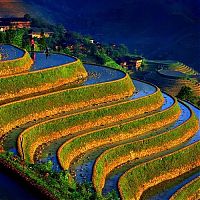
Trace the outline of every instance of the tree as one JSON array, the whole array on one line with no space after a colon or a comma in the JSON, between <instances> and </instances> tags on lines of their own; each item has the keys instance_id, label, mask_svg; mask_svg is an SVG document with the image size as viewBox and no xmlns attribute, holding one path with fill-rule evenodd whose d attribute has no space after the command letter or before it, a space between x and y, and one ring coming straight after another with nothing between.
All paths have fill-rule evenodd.
<instances>
[{"instance_id":1,"label":"tree","mask_svg":"<svg viewBox=\"0 0 200 200\"><path fill-rule=\"evenodd\" d=\"M98 49L96 45L92 44L90 49L91 55L95 55L97 53Z\"/></svg>"},{"instance_id":2,"label":"tree","mask_svg":"<svg viewBox=\"0 0 200 200\"><path fill-rule=\"evenodd\" d=\"M70 55L71 55L71 52L69 48L67 46L63 51L65 54Z\"/></svg>"},{"instance_id":3,"label":"tree","mask_svg":"<svg viewBox=\"0 0 200 200\"><path fill-rule=\"evenodd\" d=\"M28 30L24 30L24 33L22 37L22 48L29 49L30 45L30 37L28 33Z\"/></svg>"},{"instance_id":4,"label":"tree","mask_svg":"<svg viewBox=\"0 0 200 200\"><path fill-rule=\"evenodd\" d=\"M30 20L31 20L31 18L30 14L25 14L24 17L25 19Z\"/></svg>"},{"instance_id":5,"label":"tree","mask_svg":"<svg viewBox=\"0 0 200 200\"><path fill-rule=\"evenodd\" d=\"M38 42L40 46L40 50L44 50L46 46L47 45L45 36L44 31L42 28L41 31L40 35L41 37Z\"/></svg>"},{"instance_id":6,"label":"tree","mask_svg":"<svg viewBox=\"0 0 200 200\"><path fill-rule=\"evenodd\" d=\"M19 29L15 30L7 30L6 33L6 38L5 36L6 43L13 44L18 45L16 46L22 47L22 40L24 33L25 30L23 29Z\"/></svg>"},{"instance_id":7,"label":"tree","mask_svg":"<svg viewBox=\"0 0 200 200\"><path fill-rule=\"evenodd\" d=\"M118 48L118 49L120 56L124 56L128 54L129 52L127 46L123 44L120 44Z\"/></svg>"},{"instance_id":8,"label":"tree","mask_svg":"<svg viewBox=\"0 0 200 200\"><path fill-rule=\"evenodd\" d=\"M187 99L188 101L193 95L194 97L194 95L191 88L187 86L183 86L179 92L177 96L179 98L185 100Z\"/></svg>"},{"instance_id":9,"label":"tree","mask_svg":"<svg viewBox=\"0 0 200 200\"><path fill-rule=\"evenodd\" d=\"M0 43L6 43L6 36L5 32L0 32Z\"/></svg>"},{"instance_id":10,"label":"tree","mask_svg":"<svg viewBox=\"0 0 200 200\"><path fill-rule=\"evenodd\" d=\"M107 60L108 55L107 57L105 53L105 52L101 50L97 50L96 54L95 54L97 62L102 65L106 65L105 64Z\"/></svg>"}]
</instances>

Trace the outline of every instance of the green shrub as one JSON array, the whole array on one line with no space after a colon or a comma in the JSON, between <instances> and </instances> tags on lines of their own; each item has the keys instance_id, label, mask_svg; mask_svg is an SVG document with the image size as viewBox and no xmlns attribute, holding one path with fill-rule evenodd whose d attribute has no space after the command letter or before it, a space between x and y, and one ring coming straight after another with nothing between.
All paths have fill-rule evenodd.
<instances>
[{"instance_id":1,"label":"green shrub","mask_svg":"<svg viewBox=\"0 0 200 200\"><path fill-rule=\"evenodd\" d=\"M43 193L45 189L50 195L50 199L56 199L61 200L65 199L76 200L78 199L83 200L118 200L116 193L112 192L105 196L107 197L100 197L102 198L97 197L91 184L90 183L78 184L72 179L71 178L68 171L55 172L50 169L51 164L50 163L46 163L34 165L28 165L24 163L22 165L22 161L12 155L11 155L7 153L1 153L0 156L0 164L5 163L20 172L20 176L26 177L24 178L27 183L31 183L40 187L38 190L42 191ZM42 170L43 168L42 173L41 172L41 168Z\"/></svg>"}]
</instances>

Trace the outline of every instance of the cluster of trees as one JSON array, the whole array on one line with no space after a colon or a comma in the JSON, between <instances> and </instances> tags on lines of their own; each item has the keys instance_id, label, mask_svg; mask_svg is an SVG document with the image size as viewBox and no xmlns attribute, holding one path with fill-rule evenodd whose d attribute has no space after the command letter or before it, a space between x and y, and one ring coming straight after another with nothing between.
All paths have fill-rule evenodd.
<instances>
[{"instance_id":1,"label":"cluster of trees","mask_svg":"<svg viewBox=\"0 0 200 200\"><path fill-rule=\"evenodd\" d=\"M0 43L4 43L13 44L23 48L27 48L28 44L29 46L29 41L28 30L26 29L19 29L15 30L8 30L4 32L0 32Z\"/></svg>"},{"instance_id":2,"label":"cluster of trees","mask_svg":"<svg viewBox=\"0 0 200 200\"><path fill-rule=\"evenodd\" d=\"M124 45L114 45L102 44L98 42L93 42L91 36L84 36L78 33L73 32L66 30L62 25L58 25L50 24L42 19L38 18L32 18L28 13L24 17L31 20L32 27L40 28L41 32L41 38L34 38L35 42L35 50L43 50L47 47L53 51L59 51L71 55L75 56L79 58L85 62L90 62L103 65L108 65L114 67L120 68L120 66L114 61L118 58L129 54L128 48ZM30 30L24 29L19 29L15 30L9 30L4 32L0 32L0 43L7 43L14 44L18 46L27 49L29 52L31 47L30 42L31 38L30 34ZM48 29L48 31L53 32L53 36L46 38L44 32L45 29Z\"/></svg>"},{"instance_id":3,"label":"cluster of trees","mask_svg":"<svg viewBox=\"0 0 200 200\"><path fill-rule=\"evenodd\" d=\"M68 31L67 31L63 40L61 44L63 44L62 48L65 53L73 55L81 59L86 62L94 62L98 64L105 65L112 60L114 64L114 61L118 58L127 55L129 55L128 48L124 45L123 44L119 45L114 45L102 44L98 42L93 41L91 37L89 36L84 36L80 34Z\"/></svg>"},{"instance_id":4,"label":"cluster of trees","mask_svg":"<svg viewBox=\"0 0 200 200\"><path fill-rule=\"evenodd\" d=\"M70 30L65 30L64 26L51 24L40 18L33 18L28 14L27 13L24 17L30 20L31 20L32 27L42 28L41 29L41 38L35 41L37 42L40 47L40 49L45 47L46 46L55 51L58 50L67 54L75 56L81 59L86 62L93 62L99 64L106 65L106 63L110 63L111 61L116 64L114 60L122 56L128 55L129 53L128 48L124 45L122 44L117 46L115 45L101 44L97 42L92 43L92 37L90 36L84 36L78 33L69 31ZM47 38L43 37L43 29L47 29L52 32L54 33L52 37Z\"/></svg>"},{"instance_id":5,"label":"cluster of trees","mask_svg":"<svg viewBox=\"0 0 200 200\"><path fill-rule=\"evenodd\" d=\"M195 95L190 87L186 86L183 86L177 96L178 98L183 100L187 100L194 104L195 105L200 108L200 97L196 96Z\"/></svg>"}]
</instances>

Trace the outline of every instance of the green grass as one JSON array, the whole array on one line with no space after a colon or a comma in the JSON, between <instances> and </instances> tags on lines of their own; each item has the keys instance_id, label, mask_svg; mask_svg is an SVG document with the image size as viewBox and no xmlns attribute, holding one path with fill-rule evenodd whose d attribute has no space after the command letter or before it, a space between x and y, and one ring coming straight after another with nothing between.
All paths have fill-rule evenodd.
<instances>
[{"instance_id":1,"label":"green grass","mask_svg":"<svg viewBox=\"0 0 200 200\"><path fill-rule=\"evenodd\" d=\"M197 196L197 198L200 197L200 194L198 193L200 190L200 176L198 177L184 186L184 187L179 190L173 195L172 200L181 200L186 199L191 196L197 194L199 194L199 196Z\"/></svg>"},{"instance_id":2,"label":"green grass","mask_svg":"<svg viewBox=\"0 0 200 200\"><path fill-rule=\"evenodd\" d=\"M24 56L20 58L12 60L1 61L0 64L0 74L3 75L14 74L15 70L19 71L18 72L19 74L20 70L21 72L25 71L25 69L27 70L31 67L32 61L30 56L28 52L26 50L24 53ZM1 71L4 71L4 73L1 73ZM21 70L19 69L21 68Z\"/></svg>"},{"instance_id":3,"label":"green grass","mask_svg":"<svg viewBox=\"0 0 200 200\"><path fill-rule=\"evenodd\" d=\"M106 139L106 144L114 142L112 140L116 137L120 135L124 138L128 138L133 137L132 133L136 132L136 135L145 133L147 131L142 129L145 127L148 127L148 131L156 129L154 128L156 127L152 126L150 126L159 120L164 120L169 117L175 115L180 109L179 104L178 106L177 100L174 105L167 109L156 113L146 117L141 118L122 124L117 125L104 129L85 134L79 137L74 138L68 141L61 146L58 152L58 155L59 161L61 165L64 169L68 169L71 160L69 158L70 156L73 157L75 152L86 145L95 141L99 147L103 144L98 144L98 141L105 141ZM138 130L141 130L141 132L138 133ZM95 147L90 147L93 148ZM67 160L65 159L68 158Z\"/></svg>"},{"instance_id":4,"label":"green grass","mask_svg":"<svg viewBox=\"0 0 200 200\"><path fill-rule=\"evenodd\" d=\"M60 66L43 70L32 72L20 74L15 76L11 76L3 78L0 79L0 89L1 87L0 93L0 97L2 94L2 96L6 94L14 94L18 95L19 91L23 91L24 89L41 87L46 84L52 84L48 87L53 87L53 84L59 81L62 81L62 84L70 82L71 78L74 82L73 78L74 79L78 80L80 77L85 78L87 74L87 73L80 60L75 61L77 62L70 63ZM44 88L44 89L49 89L45 87ZM41 91L43 88L40 88Z\"/></svg>"},{"instance_id":5,"label":"green grass","mask_svg":"<svg viewBox=\"0 0 200 200\"><path fill-rule=\"evenodd\" d=\"M114 81L91 85L74 88L65 90L60 92L56 92L24 100L11 103L0 107L0 125L1 127L0 136L4 135L6 131L10 130L16 126L31 120L40 118L42 113L46 116L47 115L51 115L53 111L51 110L56 109L54 114L63 111L63 110L58 109L65 106L65 109L72 110L80 108L84 106L89 106L95 99L97 103L105 102L108 97L115 95L113 100L117 100L130 94L132 90L133 93L134 87L132 81L127 74L124 78ZM68 108L71 104L73 107Z\"/></svg>"},{"instance_id":6,"label":"green grass","mask_svg":"<svg viewBox=\"0 0 200 200\"><path fill-rule=\"evenodd\" d=\"M120 194L122 198L123 199L127 200L132 199L137 199L140 197L136 196L136 195L140 187L141 187L146 183L147 183L156 177L158 177L176 169L178 169L182 168L182 167L193 163L199 161L200 157L200 142L197 142L185 148L163 157L158 158L137 166L133 168L128 171L119 179L118 186L120 190Z\"/></svg>"},{"instance_id":7,"label":"green grass","mask_svg":"<svg viewBox=\"0 0 200 200\"><path fill-rule=\"evenodd\" d=\"M98 193L101 193L107 173L106 171L106 167L111 166L116 162L116 160L121 158L124 156L130 155L131 152L136 153L143 151L147 151L152 148L160 147L164 145L170 146L170 145L173 141L181 138L196 125L197 127L198 125L198 121L194 113L192 113L191 118L184 123L177 127L171 130L167 131L163 133L146 139L134 142L121 145L118 146L110 149L104 152L97 160L93 169L93 183L95 188ZM176 145L178 144L173 144Z\"/></svg>"},{"instance_id":8,"label":"green grass","mask_svg":"<svg viewBox=\"0 0 200 200\"><path fill-rule=\"evenodd\" d=\"M156 105L163 101L162 93L158 89L154 94L137 99L132 100L119 103L109 106L91 110L85 112L70 116L64 117L37 125L24 131L18 139L18 149L22 156L22 147L23 149L23 157L27 162L31 162L33 160L33 156L34 152L30 150L33 144L38 141L42 141L46 136L50 136L56 132L66 131L68 133L67 129L74 127L78 125L83 125L87 123L94 123L104 117L117 118L118 115L133 112L127 118L137 115L137 110L143 107L143 114L147 110L149 105L150 106ZM109 124L109 121L105 121L104 124ZM23 146L21 146L21 142L23 139ZM44 140L43 143L48 142ZM91 124L91 128L94 126Z\"/></svg>"},{"instance_id":9,"label":"green grass","mask_svg":"<svg viewBox=\"0 0 200 200\"><path fill-rule=\"evenodd\" d=\"M117 69L122 71L127 72L127 70L120 65L115 62L114 60L109 57L108 57L106 62L105 65L106 66L110 67L111 68Z\"/></svg>"}]
</instances>

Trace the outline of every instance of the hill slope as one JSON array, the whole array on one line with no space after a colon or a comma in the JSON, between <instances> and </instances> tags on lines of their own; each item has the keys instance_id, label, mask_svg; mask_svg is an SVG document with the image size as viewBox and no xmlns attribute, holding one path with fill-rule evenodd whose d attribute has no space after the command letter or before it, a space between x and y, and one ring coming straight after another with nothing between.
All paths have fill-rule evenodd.
<instances>
[{"instance_id":1,"label":"hill slope","mask_svg":"<svg viewBox=\"0 0 200 200\"><path fill-rule=\"evenodd\" d=\"M25 11L44 17L49 20L65 24L66 27L70 29L95 36L100 41L124 43L132 50L138 49L137 51L152 59L173 59L181 61L197 69L200 62L199 57L199 43L198 34L200 30L198 8L198 0L192 0L192 4L190 0L165 0L161 1L155 0L130 0L116 1L112 0L108 1L104 0L100 1L85 0L85 1L78 0L70 1L56 0L58 1L46 0L36 0L30 1L26 0L20 1L15 0L15 7L17 4L19 9L21 5ZM1 8L0 15L2 15L2 10Z\"/></svg>"}]
</instances>

